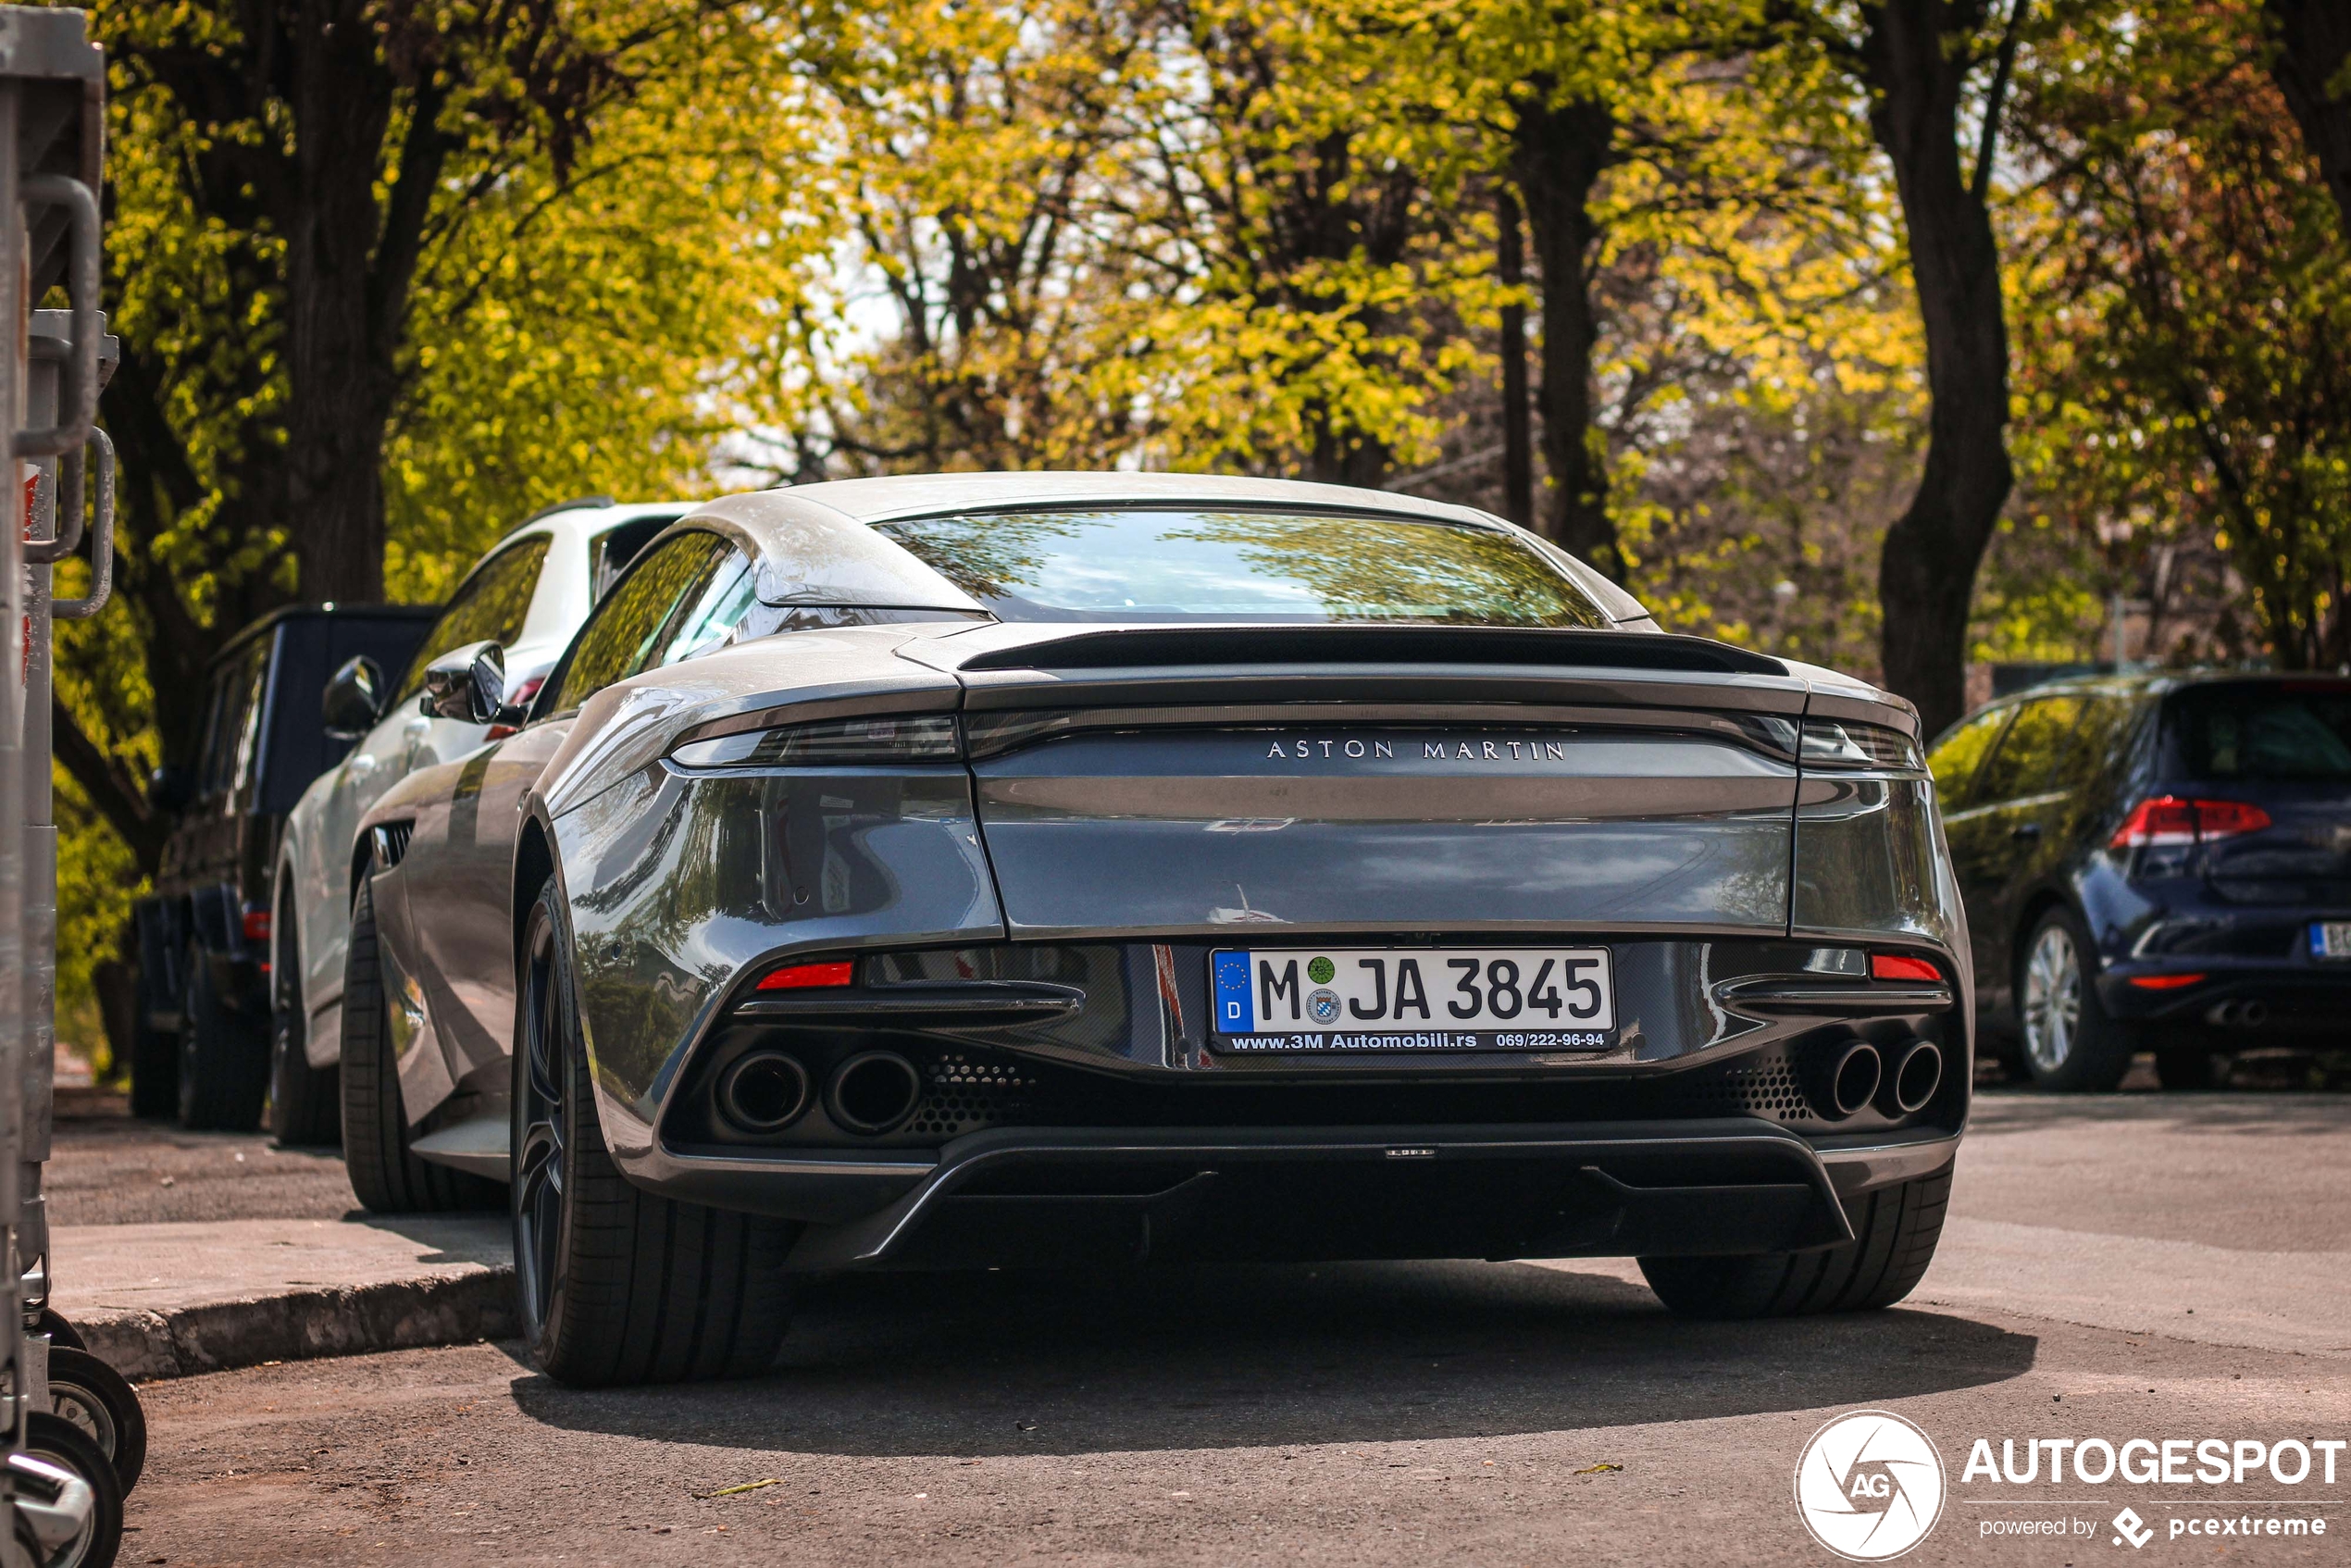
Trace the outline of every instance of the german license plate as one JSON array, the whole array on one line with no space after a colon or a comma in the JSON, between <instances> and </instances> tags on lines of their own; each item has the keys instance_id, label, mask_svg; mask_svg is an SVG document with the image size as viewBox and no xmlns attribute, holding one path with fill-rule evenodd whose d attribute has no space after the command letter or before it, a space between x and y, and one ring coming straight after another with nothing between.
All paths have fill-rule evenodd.
<instances>
[{"instance_id":1,"label":"german license plate","mask_svg":"<svg viewBox=\"0 0 2351 1568\"><path fill-rule=\"evenodd\" d=\"M1289 949L1214 952L1210 958L1216 1048L1235 1052L1534 1051L1605 1049L1611 1044L1615 1026L1611 953L1605 949Z\"/></svg>"},{"instance_id":2,"label":"german license plate","mask_svg":"<svg viewBox=\"0 0 2351 1568\"><path fill-rule=\"evenodd\" d=\"M2323 960L2351 960L2351 921L2314 922L2310 929L2311 950L2314 956Z\"/></svg>"}]
</instances>

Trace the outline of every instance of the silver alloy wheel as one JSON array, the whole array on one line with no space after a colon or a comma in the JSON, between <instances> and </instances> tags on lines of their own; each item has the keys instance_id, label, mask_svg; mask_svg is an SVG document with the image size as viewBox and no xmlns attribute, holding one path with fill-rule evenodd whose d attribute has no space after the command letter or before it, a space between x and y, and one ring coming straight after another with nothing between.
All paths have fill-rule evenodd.
<instances>
[{"instance_id":1,"label":"silver alloy wheel","mask_svg":"<svg viewBox=\"0 0 2351 1568\"><path fill-rule=\"evenodd\" d=\"M2076 1042L2083 1006L2083 976L2076 947L2065 927L2053 921L2039 932L2026 964L2021 1013L2026 1051L2034 1065L2043 1073L2054 1073L2063 1068Z\"/></svg>"}]
</instances>

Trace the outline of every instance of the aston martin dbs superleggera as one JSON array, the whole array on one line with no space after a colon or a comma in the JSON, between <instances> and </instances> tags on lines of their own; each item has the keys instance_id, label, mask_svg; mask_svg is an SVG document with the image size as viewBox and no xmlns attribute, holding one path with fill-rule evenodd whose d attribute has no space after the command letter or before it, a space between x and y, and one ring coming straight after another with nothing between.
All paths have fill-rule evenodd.
<instances>
[{"instance_id":1,"label":"aston martin dbs superleggera","mask_svg":"<svg viewBox=\"0 0 2351 1568\"><path fill-rule=\"evenodd\" d=\"M1854 678L1659 629L1636 602L1561 550L1480 512L1376 492L1169 474L992 474L853 480L729 497L691 510L635 558L524 712L504 703L499 650L479 643L436 664L422 702L504 737L404 780L367 814L350 855L354 922L342 1012L346 1151L362 1199L387 1210L463 1201L461 1173L509 1181L527 1331L548 1372L583 1384L748 1374L773 1361L801 1273L1203 1259L1636 1256L1668 1305L1698 1315L1757 1315L1885 1306L1916 1284L1938 1238L1970 1084L1972 986L1959 906L1910 707Z\"/></svg>"}]
</instances>

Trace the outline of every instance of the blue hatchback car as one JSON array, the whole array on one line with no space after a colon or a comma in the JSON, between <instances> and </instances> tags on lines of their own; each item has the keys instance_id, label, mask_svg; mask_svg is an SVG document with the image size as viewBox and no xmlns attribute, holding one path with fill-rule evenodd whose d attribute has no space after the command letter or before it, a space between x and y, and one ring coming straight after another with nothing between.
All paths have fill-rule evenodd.
<instances>
[{"instance_id":1,"label":"blue hatchback car","mask_svg":"<svg viewBox=\"0 0 2351 1568\"><path fill-rule=\"evenodd\" d=\"M2011 1026L2003 1047L2047 1089L2105 1090L2120 1081L2134 1051L2151 1048L2166 1088L2205 1087L2218 1056L2258 1045L2344 1040L2351 1005L2351 678L2188 673L2075 680L2041 687L1983 709L1937 739L1929 754L1966 908L1982 1018Z\"/></svg>"}]
</instances>

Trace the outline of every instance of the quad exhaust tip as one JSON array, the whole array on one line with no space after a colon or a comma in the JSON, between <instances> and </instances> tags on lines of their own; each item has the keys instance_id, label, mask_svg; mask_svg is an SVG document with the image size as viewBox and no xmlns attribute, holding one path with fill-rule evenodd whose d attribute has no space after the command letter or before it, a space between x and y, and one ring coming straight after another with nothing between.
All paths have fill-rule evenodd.
<instances>
[{"instance_id":1,"label":"quad exhaust tip","mask_svg":"<svg viewBox=\"0 0 2351 1568\"><path fill-rule=\"evenodd\" d=\"M1814 1098L1816 1105L1824 1107L1831 1119L1846 1119L1866 1107L1876 1098L1884 1075L1883 1058L1875 1047L1865 1041L1855 1040L1838 1050L1833 1047L1816 1059L1822 1066L1816 1071Z\"/></svg>"},{"instance_id":2,"label":"quad exhaust tip","mask_svg":"<svg viewBox=\"0 0 2351 1568\"><path fill-rule=\"evenodd\" d=\"M2259 1028L2266 1024L2268 1014L2266 1003L2258 999L2231 999L2216 1003L2207 1014L2208 1022L2226 1027L2250 1029Z\"/></svg>"},{"instance_id":3,"label":"quad exhaust tip","mask_svg":"<svg viewBox=\"0 0 2351 1568\"><path fill-rule=\"evenodd\" d=\"M717 1089L718 1106L728 1120L745 1132L771 1133L788 1126L804 1113L811 1101L811 1086L806 1071L797 1060L782 1052L770 1051L753 1052L738 1060L722 1074Z\"/></svg>"},{"instance_id":4,"label":"quad exhaust tip","mask_svg":"<svg viewBox=\"0 0 2351 1568\"><path fill-rule=\"evenodd\" d=\"M909 1059L891 1052L868 1052L849 1057L833 1070L826 1089L827 1110L838 1126L855 1133L875 1135L890 1131L914 1112L923 1091L920 1073Z\"/></svg>"},{"instance_id":5,"label":"quad exhaust tip","mask_svg":"<svg viewBox=\"0 0 2351 1568\"><path fill-rule=\"evenodd\" d=\"M1934 1098L1940 1086L1943 1075L1943 1058L1939 1048L1928 1040L1914 1039L1900 1048L1888 1086L1893 1111L1901 1114L1912 1114L1923 1109Z\"/></svg>"}]
</instances>

